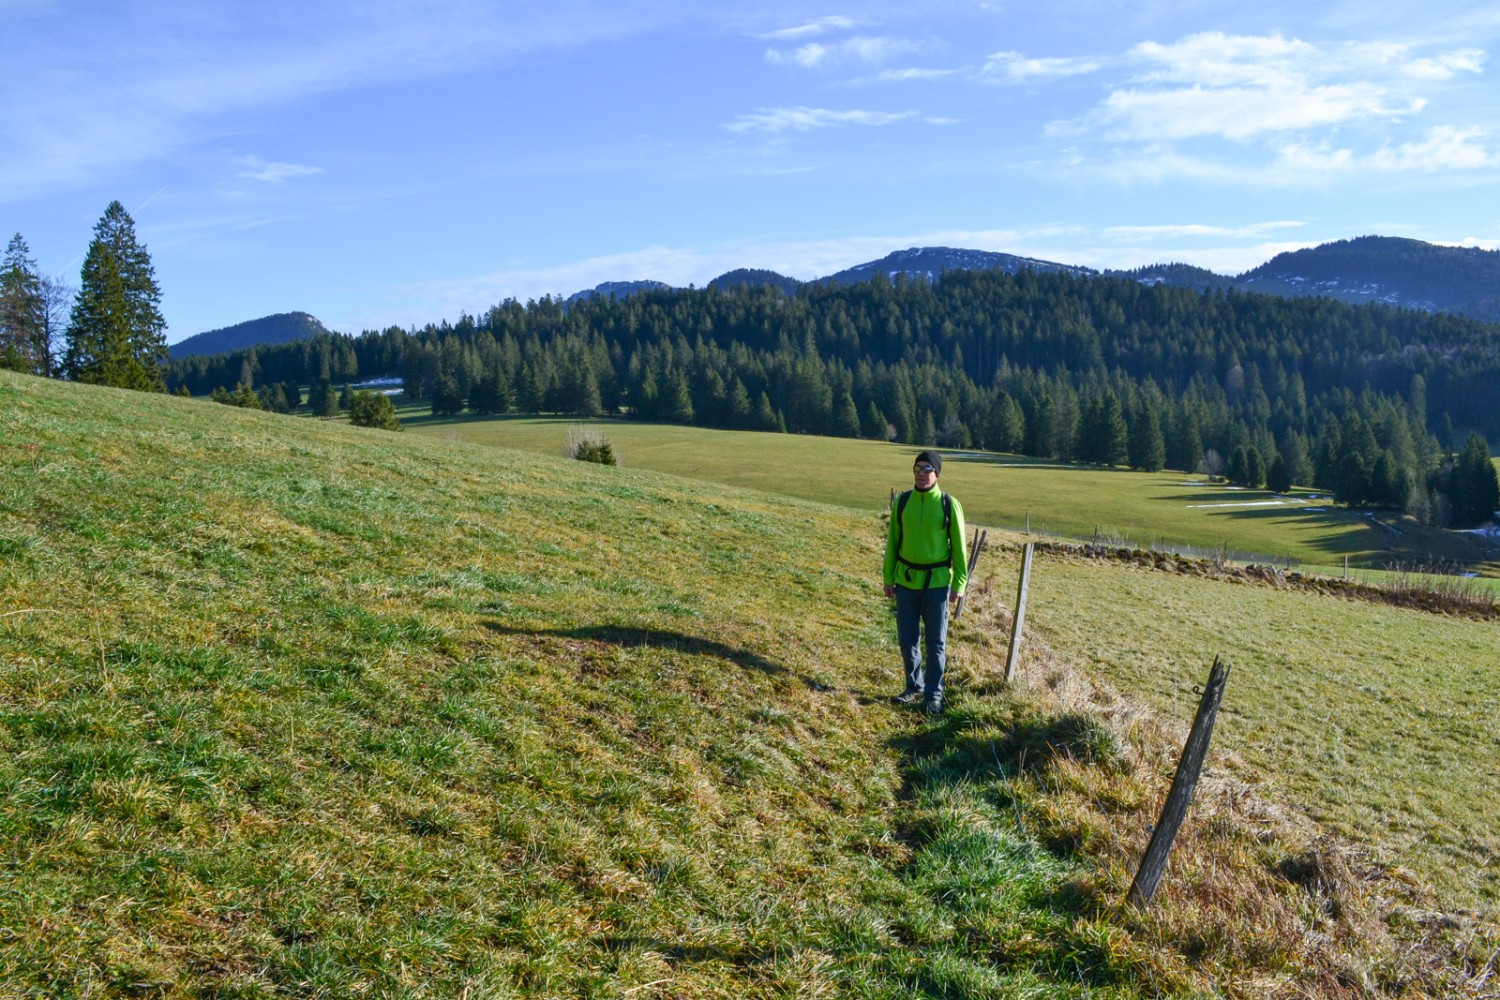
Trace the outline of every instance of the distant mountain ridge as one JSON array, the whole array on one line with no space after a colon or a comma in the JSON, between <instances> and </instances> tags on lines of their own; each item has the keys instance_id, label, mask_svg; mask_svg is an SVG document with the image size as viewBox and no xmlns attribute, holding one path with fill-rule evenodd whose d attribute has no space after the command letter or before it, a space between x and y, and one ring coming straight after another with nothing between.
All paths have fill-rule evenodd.
<instances>
[{"instance_id":1,"label":"distant mountain ridge","mask_svg":"<svg viewBox=\"0 0 1500 1000\"><path fill-rule=\"evenodd\" d=\"M1448 312L1487 322L1500 322L1500 252L1476 248L1443 246L1406 238L1365 236L1279 254L1261 265L1231 278L1185 264L1165 264L1108 273L1152 284L1162 283L1183 287L1231 287L1245 291L1288 297L1323 296L1351 304L1379 303L1428 312Z\"/></svg>"},{"instance_id":2,"label":"distant mountain ridge","mask_svg":"<svg viewBox=\"0 0 1500 1000\"><path fill-rule=\"evenodd\" d=\"M1195 289L1233 289L1285 297L1324 296L1352 304L1380 303L1428 312L1449 312L1488 322L1500 322L1500 251L1438 245L1405 238L1366 236L1280 254L1239 276L1223 275L1186 263L1163 263L1133 269L1098 271L1087 267L997 252L945 247L910 248L807 282L766 270L738 268L710 281L708 286L722 289L773 285L789 295L804 284L853 284L877 276L938 281L945 270L1000 270L1011 274L1024 270L1088 277L1106 276ZM613 287L615 295L627 295L639 290L671 288L660 282L616 282L598 288Z\"/></svg>"},{"instance_id":3,"label":"distant mountain ridge","mask_svg":"<svg viewBox=\"0 0 1500 1000\"><path fill-rule=\"evenodd\" d=\"M318 320L306 312L288 312L251 320L220 329L203 332L187 338L169 347L170 358L175 359L196 355L210 355L230 352L254 346L272 345L306 339L331 332Z\"/></svg>"},{"instance_id":4,"label":"distant mountain ridge","mask_svg":"<svg viewBox=\"0 0 1500 1000\"><path fill-rule=\"evenodd\" d=\"M996 252L940 247L923 247L894 252L879 260L854 266L819 280L826 283L851 284L867 280L880 273L891 279L899 274L909 278L922 278L935 282L946 270L998 270L1013 274L1023 270L1032 270L1041 273L1063 273L1082 277L1095 276L1099 273L1089 268Z\"/></svg>"},{"instance_id":5,"label":"distant mountain ridge","mask_svg":"<svg viewBox=\"0 0 1500 1000\"><path fill-rule=\"evenodd\" d=\"M633 280L629 281L612 281L604 282L591 289L581 290L567 297L566 302L570 303L597 296L604 296L610 298L623 298L646 291L666 291L673 290L673 286L661 281L649 280Z\"/></svg>"},{"instance_id":6,"label":"distant mountain ridge","mask_svg":"<svg viewBox=\"0 0 1500 1000\"><path fill-rule=\"evenodd\" d=\"M1487 322L1500 322L1500 251L1438 245L1405 238L1365 236L1279 254L1258 267L1233 277L1184 263L1164 263L1126 270L1099 271L1081 266L997 252L945 247L913 247L806 282L766 269L736 268L709 281L708 287L719 289L774 286L790 296L805 284L853 284L876 277L939 280L945 270L992 270L1068 274L1083 278L1104 276L1195 289L1232 289L1284 297L1326 296L1350 304L1380 303L1428 312L1448 312ZM171 358L219 353L313 337L328 332L318 320L306 313L292 311L193 336L171 347ZM605 282L567 297L568 304L596 296L623 298L640 293L674 291L675 287L662 281L645 279Z\"/></svg>"}]
</instances>

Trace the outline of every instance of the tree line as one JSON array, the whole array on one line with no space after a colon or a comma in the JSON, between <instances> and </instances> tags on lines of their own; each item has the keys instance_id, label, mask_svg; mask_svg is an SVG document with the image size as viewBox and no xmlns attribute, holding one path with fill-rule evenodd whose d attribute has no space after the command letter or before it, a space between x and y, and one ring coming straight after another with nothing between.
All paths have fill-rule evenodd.
<instances>
[{"instance_id":1,"label":"tree line","mask_svg":"<svg viewBox=\"0 0 1500 1000\"><path fill-rule=\"evenodd\" d=\"M1248 485L1307 485L1329 490L1340 502L1405 510L1431 523L1473 524L1479 507L1454 497L1480 495L1453 483L1470 430L1483 442L1500 434L1500 411L1489 404L1488 389L1500 373L1500 328L1462 318L1316 299L1283 299L1228 290L1196 291L1111 278L963 270L932 281L877 278L855 286L751 287L651 291L619 299L505 301L483 313L410 330L394 328L174 362L171 379L197 393L238 384L342 382L377 375L400 376L407 399L427 401L434 412L616 414L706 426L836 435L1015 452L1044 458L1225 474Z\"/></svg>"},{"instance_id":2,"label":"tree line","mask_svg":"<svg viewBox=\"0 0 1500 1000\"><path fill-rule=\"evenodd\" d=\"M1171 467L1284 489L1294 483L1326 489L1345 504L1401 509L1432 524L1468 525L1485 519L1490 490L1476 456L1500 431L1500 412L1488 398L1500 369L1500 328L1455 316L1218 290L1198 291L1115 278L990 271L951 271L937 281L876 278L858 285L753 286L650 291L621 298L506 300L483 313L409 330L396 327L167 362L159 290L128 213L114 201L95 229L58 352L53 349L57 325L20 237L13 238L0 279L0 358L8 367L83 381L211 396L222 402L290 412L302 406L326 416L351 408L350 383L376 376L398 376L408 399L426 401L434 412L614 414L716 427L874 438L1153 470ZM360 418L394 425L394 412L363 398Z\"/></svg>"}]
</instances>

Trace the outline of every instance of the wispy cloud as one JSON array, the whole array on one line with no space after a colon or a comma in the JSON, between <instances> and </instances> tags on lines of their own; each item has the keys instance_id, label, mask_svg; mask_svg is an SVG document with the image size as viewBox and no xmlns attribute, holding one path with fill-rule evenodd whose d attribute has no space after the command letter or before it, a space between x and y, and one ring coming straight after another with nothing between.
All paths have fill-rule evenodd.
<instances>
[{"instance_id":1,"label":"wispy cloud","mask_svg":"<svg viewBox=\"0 0 1500 1000\"><path fill-rule=\"evenodd\" d=\"M1273 88L1237 87L1208 88L1200 86L1166 90L1123 89L1112 92L1085 121L1056 123L1047 130L1053 134L1072 134L1101 130L1113 141L1160 141L1212 135L1240 141L1267 132L1297 131L1340 124L1368 118L1385 119L1416 115L1426 103L1419 97L1402 106L1390 103L1383 89L1370 83L1313 87L1289 86Z\"/></svg>"},{"instance_id":2,"label":"wispy cloud","mask_svg":"<svg viewBox=\"0 0 1500 1000\"><path fill-rule=\"evenodd\" d=\"M268 161L254 154L236 158L235 162L244 168L236 176L247 179L276 184L295 177L321 174L325 172L321 167L282 162Z\"/></svg>"},{"instance_id":3,"label":"wispy cloud","mask_svg":"<svg viewBox=\"0 0 1500 1000\"><path fill-rule=\"evenodd\" d=\"M827 16L796 26L766 32L755 36L765 40L780 41L792 41L803 38L814 37L836 30L850 30L857 26L857 22L849 18L840 16Z\"/></svg>"},{"instance_id":4,"label":"wispy cloud","mask_svg":"<svg viewBox=\"0 0 1500 1000\"><path fill-rule=\"evenodd\" d=\"M789 50L770 48L765 53L766 60L777 65L791 65L807 69L818 69L850 64L877 65L895 56L920 49L921 45L913 40L879 36L855 36L838 42L826 44L814 42Z\"/></svg>"},{"instance_id":5,"label":"wispy cloud","mask_svg":"<svg viewBox=\"0 0 1500 1000\"><path fill-rule=\"evenodd\" d=\"M989 82L1021 84L1034 81L1054 79L1097 72L1103 65L1101 60L1082 57L1029 58L1013 50L991 54L980 69L978 75L981 80Z\"/></svg>"},{"instance_id":6,"label":"wispy cloud","mask_svg":"<svg viewBox=\"0 0 1500 1000\"><path fill-rule=\"evenodd\" d=\"M1487 133L1477 128L1463 129L1441 126L1429 130L1420 140L1384 146L1368 154L1361 154L1349 148L1316 147L1305 144L1290 144L1279 149L1278 166L1295 173L1345 176L1357 172L1398 173L1430 173L1500 168L1500 154L1477 143Z\"/></svg>"},{"instance_id":7,"label":"wispy cloud","mask_svg":"<svg viewBox=\"0 0 1500 1000\"><path fill-rule=\"evenodd\" d=\"M218 117L369 84L454 74L537 48L579 44L645 30L651 15L591 8L589 16L577 16L576 3L561 2L519 15L462 0L437 0L427 5L331 3L309 7L278 3L232 7L210 17L167 0L142 0L128 5L101 5L86 18L42 7L23 44L11 47L0 97L0 200L25 197L39 190L94 180L121 166L166 157L194 144L208 131L225 127ZM141 55L122 62L112 56L125 49Z\"/></svg>"},{"instance_id":8,"label":"wispy cloud","mask_svg":"<svg viewBox=\"0 0 1500 1000\"><path fill-rule=\"evenodd\" d=\"M915 80L937 80L953 76L960 71L953 69L921 68L906 68L902 69L890 69L881 71L876 78L880 82L903 82Z\"/></svg>"},{"instance_id":9,"label":"wispy cloud","mask_svg":"<svg viewBox=\"0 0 1500 1000\"><path fill-rule=\"evenodd\" d=\"M1198 223L1190 224L1170 224L1139 226L1110 226L1100 230L1100 234L1107 239L1116 239L1128 242L1141 242L1161 240L1177 240L1187 238L1213 238L1258 239L1280 230L1304 227L1306 222L1286 220L1272 220L1231 227Z\"/></svg>"},{"instance_id":10,"label":"wispy cloud","mask_svg":"<svg viewBox=\"0 0 1500 1000\"><path fill-rule=\"evenodd\" d=\"M1049 123L1043 134L1083 144L1103 142L1105 151L1079 152L1071 164L1081 173L1100 174L1128 182L1185 178L1205 181L1278 185L1315 184L1360 173L1385 174L1480 170L1500 167L1484 127L1434 123L1413 137L1413 123L1443 97L1443 88L1482 74L1487 55L1474 47L1422 52L1404 44L1384 42L1313 43L1280 35L1242 36L1206 31L1169 43L1141 42L1112 62L1125 73L1096 105L1079 117ZM1015 53L998 53L987 65L988 76L1035 81L1104 66L1112 61L1026 59ZM1233 144L1215 148L1213 139Z\"/></svg>"},{"instance_id":11,"label":"wispy cloud","mask_svg":"<svg viewBox=\"0 0 1500 1000\"><path fill-rule=\"evenodd\" d=\"M789 131L809 131L815 129L840 126L883 126L909 121L917 121L937 125L955 124L955 119L924 116L913 110L890 112L863 110L837 110L801 106L782 108L763 108L752 114L745 115L723 126L731 131L742 133L757 132L777 133Z\"/></svg>"}]
</instances>

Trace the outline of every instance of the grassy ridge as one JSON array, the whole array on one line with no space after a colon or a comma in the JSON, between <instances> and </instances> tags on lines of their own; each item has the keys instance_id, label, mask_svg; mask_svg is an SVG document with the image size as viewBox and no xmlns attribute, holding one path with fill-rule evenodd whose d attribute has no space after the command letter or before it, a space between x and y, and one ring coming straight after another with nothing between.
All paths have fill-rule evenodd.
<instances>
[{"instance_id":1,"label":"grassy ridge","mask_svg":"<svg viewBox=\"0 0 1500 1000\"><path fill-rule=\"evenodd\" d=\"M1115 908L1171 765L1145 725L1115 731L1040 692L1010 697L983 680L1001 639L999 602L981 592L960 632L952 712L939 724L888 708L896 654L874 577L883 527L869 514L625 470L307 422L162 397L64 385L0 373L0 928L0 984L19 995L284 996L1261 996L1442 993L1448 972L1413 969L1407 952L1354 920L1356 899L1329 913L1303 853L1208 801L1159 914L1134 915Z\"/></svg>"},{"instance_id":2,"label":"grassy ridge","mask_svg":"<svg viewBox=\"0 0 1500 1000\"><path fill-rule=\"evenodd\" d=\"M1121 534L1140 544L1155 542L1291 557L1309 566L1340 567L1345 556L1356 567L1381 567L1390 562L1482 562L1495 557L1490 547L1469 536L1404 524L1400 537L1373 527L1366 518L1342 508L1314 502L1285 506L1233 506L1280 499L1273 494L1202 485L1198 477L1169 472L1149 474L993 455L950 453L944 468L944 483L964 500L966 512L978 523L1020 527L1029 513L1032 528L1079 536ZM628 465L865 509L883 509L892 487L908 488L907 467L913 447L852 439L720 431L671 425L648 425L619 421L603 425ZM548 454L559 454L568 427L578 422L554 418L432 419L413 409L401 418L413 432L449 440L513 447ZM1497 563L1480 568L1494 574Z\"/></svg>"}]
</instances>

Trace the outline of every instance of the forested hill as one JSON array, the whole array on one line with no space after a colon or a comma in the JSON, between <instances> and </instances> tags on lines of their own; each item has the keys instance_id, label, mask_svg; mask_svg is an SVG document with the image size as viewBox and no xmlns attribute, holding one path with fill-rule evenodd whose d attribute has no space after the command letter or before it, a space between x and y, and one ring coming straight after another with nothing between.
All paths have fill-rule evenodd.
<instances>
[{"instance_id":1,"label":"forested hill","mask_svg":"<svg viewBox=\"0 0 1500 1000\"><path fill-rule=\"evenodd\" d=\"M618 299L507 301L484 314L409 332L398 328L174 363L170 381L200 394L241 381L316 383L399 373L411 397L430 400L437 412L626 412L650 419L992 448L1059 458L1193 469L1211 448L1225 458L1252 447L1268 470L1280 459L1296 483L1327 483L1346 499L1399 506L1438 500L1437 457L1472 427L1500 441L1500 415L1490 397L1500 371L1500 328L1457 317L1307 298L1286 299L1231 291L1198 291L1116 278L1023 272L951 271L939 282L875 279L854 286L806 285L790 296L773 287L659 291Z\"/></svg>"},{"instance_id":2,"label":"forested hill","mask_svg":"<svg viewBox=\"0 0 1500 1000\"><path fill-rule=\"evenodd\" d=\"M273 345L302 340L330 333L320 321L305 312L288 312L248 321L217 330L207 331L187 338L169 348L171 358L176 359L194 355L211 355L241 350L260 345Z\"/></svg>"},{"instance_id":3,"label":"forested hill","mask_svg":"<svg viewBox=\"0 0 1500 1000\"><path fill-rule=\"evenodd\" d=\"M1355 304L1376 301L1416 308L1454 312L1493 322L1500 319L1500 252L1475 248L1439 246L1412 239L1369 236L1282 254L1235 279L1240 288L1277 294L1322 294Z\"/></svg>"},{"instance_id":4,"label":"forested hill","mask_svg":"<svg viewBox=\"0 0 1500 1000\"><path fill-rule=\"evenodd\" d=\"M1352 304L1378 303L1426 311L1450 312L1489 322L1500 321L1500 251L1436 245L1412 239L1369 236L1283 253L1255 268L1232 278L1185 264L1162 264L1108 273L1152 284L1161 283L1196 289L1237 287L1242 290L1282 296L1324 296Z\"/></svg>"}]
</instances>

